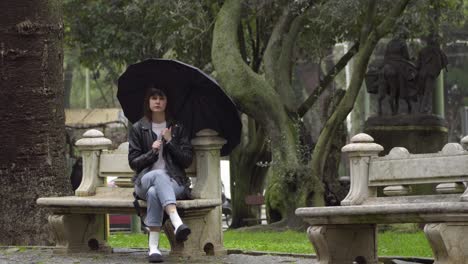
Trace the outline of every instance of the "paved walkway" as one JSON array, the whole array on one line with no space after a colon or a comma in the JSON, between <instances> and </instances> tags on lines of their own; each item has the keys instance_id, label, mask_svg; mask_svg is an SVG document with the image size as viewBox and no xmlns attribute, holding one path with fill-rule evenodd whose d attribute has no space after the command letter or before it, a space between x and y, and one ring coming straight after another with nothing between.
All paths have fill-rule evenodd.
<instances>
[{"instance_id":1,"label":"paved walkway","mask_svg":"<svg viewBox=\"0 0 468 264\"><path fill-rule=\"evenodd\" d=\"M60 255L54 255L51 248L30 248L0 247L0 264L20 263L49 264L93 264L97 263L104 264L125 264L129 263L133 264L148 263L146 251L131 249L117 249L115 253L109 254L82 254ZM172 263L219 264L223 263L230 264L246 264L281 263L312 264L317 263L314 258L310 258L283 256L274 256L266 255L256 256L241 254L232 254L220 257L209 256L196 258L182 258L169 256L167 251L163 253L165 259L165 263Z\"/></svg>"}]
</instances>

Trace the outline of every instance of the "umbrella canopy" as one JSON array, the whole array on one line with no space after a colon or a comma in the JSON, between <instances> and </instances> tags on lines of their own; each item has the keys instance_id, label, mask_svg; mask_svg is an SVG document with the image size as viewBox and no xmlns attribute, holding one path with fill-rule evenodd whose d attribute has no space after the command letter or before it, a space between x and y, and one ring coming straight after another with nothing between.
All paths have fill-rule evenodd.
<instances>
[{"instance_id":1,"label":"umbrella canopy","mask_svg":"<svg viewBox=\"0 0 468 264\"><path fill-rule=\"evenodd\" d=\"M240 143L241 123L236 106L224 92L215 80L196 67L175 60L157 59L149 59L132 65L118 78L118 88L117 97L123 109L125 115L130 122L134 123L143 117L143 104L147 89L152 86L162 90L166 93L168 100L167 109L174 119L182 123L189 132L189 137L193 138L198 131L208 128L216 131L228 141L221 150L221 156L227 155Z\"/></svg>"}]
</instances>

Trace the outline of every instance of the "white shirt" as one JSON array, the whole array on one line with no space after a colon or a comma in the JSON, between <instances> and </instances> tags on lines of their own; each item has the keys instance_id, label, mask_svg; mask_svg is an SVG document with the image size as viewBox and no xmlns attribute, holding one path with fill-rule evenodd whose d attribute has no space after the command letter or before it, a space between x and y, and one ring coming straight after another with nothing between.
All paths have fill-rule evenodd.
<instances>
[{"instance_id":1,"label":"white shirt","mask_svg":"<svg viewBox=\"0 0 468 264\"><path fill-rule=\"evenodd\" d=\"M154 163L151 170L162 169L166 170L165 169L165 162L163 156L163 146L161 143L161 146L159 150L159 156L158 160ZM162 132L166 127L166 122L160 123L156 123L152 122L152 131L157 135L157 139L160 140L162 140Z\"/></svg>"}]
</instances>

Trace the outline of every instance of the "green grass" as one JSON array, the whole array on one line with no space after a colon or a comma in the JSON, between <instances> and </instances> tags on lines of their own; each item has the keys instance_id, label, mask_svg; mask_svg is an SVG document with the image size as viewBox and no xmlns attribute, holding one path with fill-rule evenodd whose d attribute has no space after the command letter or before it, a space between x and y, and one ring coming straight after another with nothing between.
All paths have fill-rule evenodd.
<instances>
[{"instance_id":1,"label":"green grass","mask_svg":"<svg viewBox=\"0 0 468 264\"><path fill-rule=\"evenodd\" d=\"M242 231L244 232L234 231L226 231L224 234L224 246L228 249L236 249L256 251L286 252L293 253L303 253L310 254L314 252L312 246L308 240L305 232L302 233L293 231L277 232L252 232Z\"/></svg>"},{"instance_id":2,"label":"green grass","mask_svg":"<svg viewBox=\"0 0 468 264\"><path fill-rule=\"evenodd\" d=\"M238 249L250 251L258 251L281 252L307 254L315 253L312 247L304 232L287 231L283 232L253 232L230 230L224 233L224 246L228 249ZM388 231L378 235L379 251L379 256L409 256L432 257L432 253L429 245L422 231L411 233L397 233ZM118 233L111 235L109 240L110 246L121 248L147 248L147 236L142 234L128 234ZM170 247L166 237L163 234L160 241L160 247L167 249Z\"/></svg>"},{"instance_id":3,"label":"green grass","mask_svg":"<svg viewBox=\"0 0 468 264\"><path fill-rule=\"evenodd\" d=\"M135 234L119 233L115 233L110 236L109 243L111 247L122 248L147 248L148 246L148 240L147 235L143 234ZM160 238L160 248L163 248L168 249L169 247L169 243L166 236L163 233Z\"/></svg>"},{"instance_id":4,"label":"green grass","mask_svg":"<svg viewBox=\"0 0 468 264\"><path fill-rule=\"evenodd\" d=\"M401 233L389 232L379 233L378 238L379 247L378 251L380 256L408 256L429 257L433 257L431 249L429 244L423 232L419 231L414 233Z\"/></svg>"}]
</instances>

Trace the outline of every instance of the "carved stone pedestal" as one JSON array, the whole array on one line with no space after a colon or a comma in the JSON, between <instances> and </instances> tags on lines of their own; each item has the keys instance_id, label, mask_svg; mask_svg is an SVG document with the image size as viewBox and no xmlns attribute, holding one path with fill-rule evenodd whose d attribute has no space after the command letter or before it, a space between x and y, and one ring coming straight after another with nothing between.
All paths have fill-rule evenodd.
<instances>
[{"instance_id":1,"label":"carved stone pedestal","mask_svg":"<svg viewBox=\"0 0 468 264\"><path fill-rule=\"evenodd\" d=\"M372 224L366 225L337 225L315 226L309 227L307 231L309 239L313 245L316 251L318 259L320 264L351 264L354 260L356 263L377 264L378 262L377 252L376 225Z\"/></svg>"},{"instance_id":2,"label":"carved stone pedestal","mask_svg":"<svg viewBox=\"0 0 468 264\"><path fill-rule=\"evenodd\" d=\"M434 264L451 264L468 263L468 223L459 223L454 222L450 223L439 223L425 224L424 231L433 251L435 260Z\"/></svg>"},{"instance_id":3,"label":"carved stone pedestal","mask_svg":"<svg viewBox=\"0 0 468 264\"><path fill-rule=\"evenodd\" d=\"M409 115L401 114L393 116L377 116L369 117L365 123L364 132L373 137L375 141L384 147L383 151L378 154L381 156L386 155L395 147L405 147L411 154L428 153L435 153L441 150L448 140L448 125L446 120L438 116L425 114L417 114ZM412 185L411 195L422 194L429 194L433 192L435 186L431 184ZM382 196L382 190L379 188L378 196Z\"/></svg>"},{"instance_id":4,"label":"carved stone pedestal","mask_svg":"<svg viewBox=\"0 0 468 264\"><path fill-rule=\"evenodd\" d=\"M221 221L221 210L219 206L207 213L202 210L192 211L194 210L182 212L184 223L188 225L192 232L187 241L180 243L176 242L173 227L170 221L165 222L164 229L171 246L171 255L180 256L189 256L212 255L218 256L221 255L226 255L227 253L223 246L223 237Z\"/></svg>"},{"instance_id":5,"label":"carved stone pedestal","mask_svg":"<svg viewBox=\"0 0 468 264\"><path fill-rule=\"evenodd\" d=\"M76 214L70 215L64 214L66 215L53 215L49 216L48 220L53 233L54 233L56 240L56 247L53 252L59 254L63 253L86 252L93 251L110 252L111 248L106 243L105 221L106 221L105 215L85 214Z\"/></svg>"},{"instance_id":6,"label":"carved stone pedestal","mask_svg":"<svg viewBox=\"0 0 468 264\"><path fill-rule=\"evenodd\" d=\"M106 213L117 213L130 214L134 213L131 184L120 188L106 187L105 177L119 175L131 177L134 173L127 164L128 146L122 144L117 151L104 151L112 143L98 130L88 130L76 144L82 153L83 159L83 179L80 186L74 196L54 197L42 197L37 200L38 205L50 208L54 214L48 219L56 238L56 252L61 253L99 251L111 251L106 242ZM165 226L172 248L171 254L181 256L222 255L227 253L223 246L223 237L221 217L221 203L220 150L227 141L217 135L216 131L204 129L192 140L192 145L195 151L195 167L187 172L197 177L192 190L193 200L177 200L177 209L184 223L191 227L192 233L184 243L176 243L174 236L174 231L170 222ZM140 205L143 209L147 205L140 200Z\"/></svg>"},{"instance_id":7,"label":"carved stone pedestal","mask_svg":"<svg viewBox=\"0 0 468 264\"><path fill-rule=\"evenodd\" d=\"M426 153L435 153L442 149L447 142L447 136L448 126L446 121L442 118L437 116L431 115L416 114L416 115L377 116L368 118L365 124L364 133L369 134L377 142L385 148L379 155L386 155L394 147L405 147L411 154Z\"/></svg>"}]
</instances>

